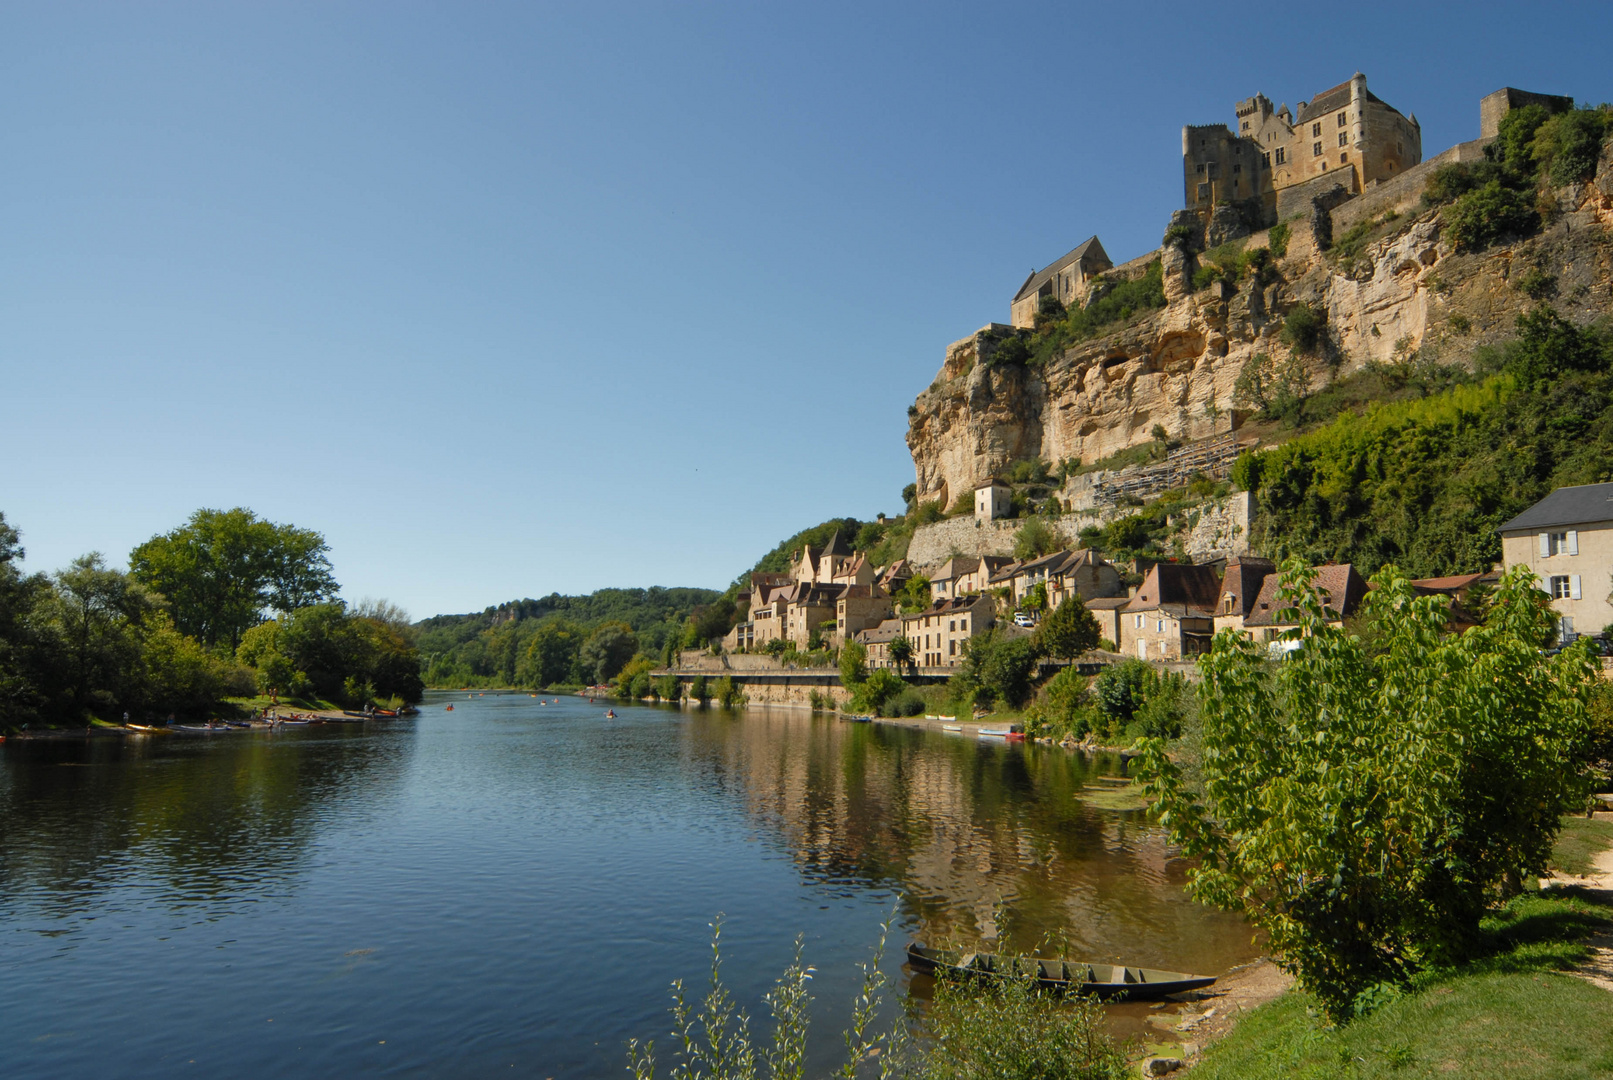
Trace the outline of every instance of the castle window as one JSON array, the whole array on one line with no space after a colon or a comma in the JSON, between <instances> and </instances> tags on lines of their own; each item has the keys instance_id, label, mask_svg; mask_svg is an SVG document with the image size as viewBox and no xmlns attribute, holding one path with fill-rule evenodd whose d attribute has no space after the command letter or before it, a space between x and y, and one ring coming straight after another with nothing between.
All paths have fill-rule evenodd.
<instances>
[{"instance_id":1,"label":"castle window","mask_svg":"<svg viewBox=\"0 0 1613 1080\"><path fill-rule=\"evenodd\" d=\"M1347 164L1347 154L1340 154L1340 164L1343 165Z\"/></svg>"},{"instance_id":2,"label":"castle window","mask_svg":"<svg viewBox=\"0 0 1613 1080\"><path fill-rule=\"evenodd\" d=\"M1241 130L1248 131L1250 127L1249 121L1243 121L1241 125Z\"/></svg>"},{"instance_id":3,"label":"castle window","mask_svg":"<svg viewBox=\"0 0 1613 1080\"><path fill-rule=\"evenodd\" d=\"M1345 126L1347 121L1346 118L1347 114L1344 112L1340 112L1337 116L1337 125L1341 127Z\"/></svg>"},{"instance_id":4,"label":"castle window","mask_svg":"<svg viewBox=\"0 0 1613 1080\"><path fill-rule=\"evenodd\" d=\"M1196 166L1196 172L1201 175L1205 173L1205 166L1202 162Z\"/></svg>"},{"instance_id":5,"label":"castle window","mask_svg":"<svg viewBox=\"0 0 1613 1080\"><path fill-rule=\"evenodd\" d=\"M1313 157L1321 156L1323 152L1322 143L1320 142L1313 143Z\"/></svg>"},{"instance_id":6,"label":"castle window","mask_svg":"<svg viewBox=\"0 0 1613 1080\"><path fill-rule=\"evenodd\" d=\"M1241 173L1241 163L1234 163L1232 170L1235 175Z\"/></svg>"},{"instance_id":7,"label":"castle window","mask_svg":"<svg viewBox=\"0 0 1613 1080\"><path fill-rule=\"evenodd\" d=\"M1338 145L1342 147L1348 145L1348 132L1338 132Z\"/></svg>"},{"instance_id":8,"label":"castle window","mask_svg":"<svg viewBox=\"0 0 1613 1080\"><path fill-rule=\"evenodd\" d=\"M1269 168L1271 165L1271 156L1269 152L1262 155L1262 162L1265 167Z\"/></svg>"},{"instance_id":9,"label":"castle window","mask_svg":"<svg viewBox=\"0 0 1613 1080\"><path fill-rule=\"evenodd\" d=\"M1318 122L1312 124L1312 133L1313 137L1320 136L1321 134L1321 124Z\"/></svg>"},{"instance_id":10,"label":"castle window","mask_svg":"<svg viewBox=\"0 0 1613 1080\"><path fill-rule=\"evenodd\" d=\"M1286 148L1278 147L1275 151L1275 162L1280 165L1286 163Z\"/></svg>"}]
</instances>

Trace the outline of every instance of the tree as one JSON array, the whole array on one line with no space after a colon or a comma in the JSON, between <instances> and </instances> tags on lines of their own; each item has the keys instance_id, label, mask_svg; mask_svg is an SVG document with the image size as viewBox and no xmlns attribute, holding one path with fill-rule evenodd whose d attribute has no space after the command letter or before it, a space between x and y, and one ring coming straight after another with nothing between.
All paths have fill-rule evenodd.
<instances>
[{"instance_id":1,"label":"tree","mask_svg":"<svg viewBox=\"0 0 1613 1080\"><path fill-rule=\"evenodd\" d=\"M888 651L893 663L898 666L910 666L915 656L915 652L912 641L904 635L896 635L889 644Z\"/></svg>"},{"instance_id":2,"label":"tree","mask_svg":"<svg viewBox=\"0 0 1613 1080\"><path fill-rule=\"evenodd\" d=\"M1242 912L1268 936L1272 949L1337 1022L1349 1018L1356 995L1380 982L1404 983L1418 967L1462 961L1479 941L1479 922L1494 897L1517 889L1523 875L1543 871L1563 814L1582 806L1586 784L1586 699L1596 674L1582 643L1548 658L1542 648L1552 634L1553 616L1533 574L1521 566L1504 574L1485 625L1460 634L1449 632L1445 597L1419 597L1392 566L1378 574L1363 607L1377 629L1374 645L1327 620L1303 561L1284 563L1280 596L1300 647L1279 664L1269 660L1263 645L1226 630L1200 664L1201 782L1189 786L1158 738L1142 741L1142 770L1172 841L1202 864L1190 874L1190 890L1203 902Z\"/></svg>"},{"instance_id":3,"label":"tree","mask_svg":"<svg viewBox=\"0 0 1613 1080\"><path fill-rule=\"evenodd\" d=\"M55 574L55 618L69 657L71 697L79 710L108 707L131 696L137 688L133 682L141 654L140 630L145 619L158 611L158 599L127 574L108 568L99 552L76 558L68 569Z\"/></svg>"},{"instance_id":4,"label":"tree","mask_svg":"<svg viewBox=\"0 0 1613 1080\"><path fill-rule=\"evenodd\" d=\"M1095 618L1086 607L1082 598L1077 594L1071 594L1038 626L1038 639L1042 651L1052 657L1069 660L1096 647L1100 637L1100 629Z\"/></svg>"},{"instance_id":5,"label":"tree","mask_svg":"<svg viewBox=\"0 0 1613 1080\"><path fill-rule=\"evenodd\" d=\"M842 684L847 688L853 688L863 681L868 675L866 663L866 648L859 642L853 640L848 642L842 647L839 662Z\"/></svg>"},{"instance_id":6,"label":"tree","mask_svg":"<svg viewBox=\"0 0 1613 1080\"><path fill-rule=\"evenodd\" d=\"M176 629L208 645L227 644L233 651L245 630L264 620L267 611L289 612L333 599L338 590L326 555L328 548L320 533L259 519L250 510L239 508L227 511L200 509L183 526L137 546L130 556L130 576L167 599Z\"/></svg>"},{"instance_id":7,"label":"tree","mask_svg":"<svg viewBox=\"0 0 1613 1080\"><path fill-rule=\"evenodd\" d=\"M1130 658L1106 667L1093 681L1092 692L1100 711L1110 720L1117 732L1131 721L1158 683L1158 677L1151 666L1137 658Z\"/></svg>"},{"instance_id":8,"label":"tree","mask_svg":"<svg viewBox=\"0 0 1613 1080\"><path fill-rule=\"evenodd\" d=\"M926 575L916 574L906 582L895 598L899 610L908 613L922 612L932 604L931 581Z\"/></svg>"},{"instance_id":9,"label":"tree","mask_svg":"<svg viewBox=\"0 0 1613 1080\"><path fill-rule=\"evenodd\" d=\"M1045 611L1048 605L1047 590L1044 582L1037 582L1026 594L1020 604L1020 610L1032 613L1039 613Z\"/></svg>"},{"instance_id":10,"label":"tree","mask_svg":"<svg viewBox=\"0 0 1613 1080\"><path fill-rule=\"evenodd\" d=\"M572 681L583 639L582 631L574 624L562 618L551 618L543 621L529 639L525 652L517 668L517 679L520 684L537 688Z\"/></svg>"},{"instance_id":11,"label":"tree","mask_svg":"<svg viewBox=\"0 0 1613 1080\"><path fill-rule=\"evenodd\" d=\"M1015 534L1013 553L1017 559L1026 560L1049 554L1059 549L1062 541L1058 533L1044 521L1031 517Z\"/></svg>"},{"instance_id":12,"label":"tree","mask_svg":"<svg viewBox=\"0 0 1613 1080\"><path fill-rule=\"evenodd\" d=\"M585 672L592 677L594 684L601 685L611 680L623 669L639 649L637 637L625 623L605 623L593 631L579 649L579 661Z\"/></svg>"},{"instance_id":13,"label":"tree","mask_svg":"<svg viewBox=\"0 0 1613 1080\"><path fill-rule=\"evenodd\" d=\"M24 575L18 566L24 554L19 532L0 515L0 732L36 720L49 697L49 680L45 671L47 658L54 650L46 649L48 631L38 616L50 591L49 581L42 575Z\"/></svg>"}]
</instances>

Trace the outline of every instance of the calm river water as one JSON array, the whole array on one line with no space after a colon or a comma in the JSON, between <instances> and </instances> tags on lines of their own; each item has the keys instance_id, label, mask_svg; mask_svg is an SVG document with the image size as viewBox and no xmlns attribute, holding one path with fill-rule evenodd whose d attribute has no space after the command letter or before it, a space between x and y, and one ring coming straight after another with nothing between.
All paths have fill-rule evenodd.
<instances>
[{"instance_id":1,"label":"calm river water","mask_svg":"<svg viewBox=\"0 0 1613 1080\"><path fill-rule=\"evenodd\" d=\"M1140 815L1093 810L1075 799L1090 774L1115 771L1115 761L881 725L852 725L794 710L699 711L617 705L613 722L581 698L543 706L527 695L429 695L417 720L187 738L9 743L0 749L0 1068L6 1077L290 1076L621 1076L629 1036L666 1040L669 981L704 978L712 917L725 912L725 979L750 1010L787 961L795 934L805 934L820 1054L837 1044L857 972L894 907L893 959L911 936L979 939L1003 903L1018 941L1062 929L1072 955L1217 974L1255 955L1244 923L1193 904L1181 891L1183 869ZM1114 1015L1123 1032L1138 1021L1122 1005Z\"/></svg>"}]
</instances>

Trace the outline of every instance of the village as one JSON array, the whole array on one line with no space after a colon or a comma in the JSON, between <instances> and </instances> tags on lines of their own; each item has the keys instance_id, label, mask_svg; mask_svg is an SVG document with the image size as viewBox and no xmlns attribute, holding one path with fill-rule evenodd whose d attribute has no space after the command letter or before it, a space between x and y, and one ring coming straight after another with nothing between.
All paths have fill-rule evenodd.
<instances>
[{"instance_id":1,"label":"village","mask_svg":"<svg viewBox=\"0 0 1613 1080\"><path fill-rule=\"evenodd\" d=\"M1106 664L1133 657L1166 668L1188 672L1220 631L1231 630L1266 645L1276 657L1303 645L1279 595L1280 577L1275 561L1246 553L1199 563L1139 558L1115 565L1094 549L1063 549L1024 560L1005 555L954 555L937 566L917 567L905 559L875 567L838 532L822 547L801 547L788 573L757 573L737 599L744 616L714 651L685 651L673 675L720 671L740 682L776 683L781 672L797 676L788 685L826 690L838 682L829 659L850 641L864 648L867 666L933 679L950 675L965 661L972 641L987 632L1008 638L1032 635L1044 615L1071 601L1083 605L1099 625L1101 644L1084 662ZM1560 488L1501 527L1503 561L1486 572L1412 580L1418 594L1446 596L1452 630L1478 625L1484 597L1508 568L1524 566L1537 575L1558 619L1560 645L1613 624L1613 602L1599 591L1613 580L1613 483ZM1347 563L1314 566L1315 586L1331 623L1351 619L1371 587L1357 568ZM991 477L975 490L976 524L1000 523L1009 510L1008 483ZM825 674L815 679L805 658L816 655ZM777 703L805 703L786 693Z\"/></svg>"}]
</instances>

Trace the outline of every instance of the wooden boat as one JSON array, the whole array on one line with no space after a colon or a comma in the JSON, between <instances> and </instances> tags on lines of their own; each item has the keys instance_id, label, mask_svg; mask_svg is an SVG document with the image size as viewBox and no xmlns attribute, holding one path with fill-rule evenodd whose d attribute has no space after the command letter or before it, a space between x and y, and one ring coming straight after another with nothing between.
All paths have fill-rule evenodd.
<instances>
[{"instance_id":1,"label":"wooden boat","mask_svg":"<svg viewBox=\"0 0 1613 1080\"><path fill-rule=\"evenodd\" d=\"M126 727L131 731L143 734L150 734L167 733L167 728L143 725L130 724Z\"/></svg>"},{"instance_id":2,"label":"wooden boat","mask_svg":"<svg viewBox=\"0 0 1613 1080\"><path fill-rule=\"evenodd\" d=\"M963 730L961 725L957 724L942 724L942 730L950 732L960 732Z\"/></svg>"},{"instance_id":3,"label":"wooden boat","mask_svg":"<svg viewBox=\"0 0 1613 1080\"><path fill-rule=\"evenodd\" d=\"M941 972L962 977L1033 981L1039 986L1061 993L1072 991L1096 995L1105 999L1151 1000L1212 985L1216 978L1162 970L1034 957L1010 957L986 953L930 948L913 942L907 949L908 960L915 971L929 973Z\"/></svg>"},{"instance_id":4,"label":"wooden boat","mask_svg":"<svg viewBox=\"0 0 1613 1080\"><path fill-rule=\"evenodd\" d=\"M856 723L871 723L873 719L871 715L848 715L842 718L847 722Z\"/></svg>"},{"instance_id":5,"label":"wooden boat","mask_svg":"<svg viewBox=\"0 0 1613 1080\"><path fill-rule=\"evenodd\" d=\"M980 737L989 737L1006 738L1012 733L1007 729L994 729L980 728L977 733Z\"/></svg>"}]
</instances>

